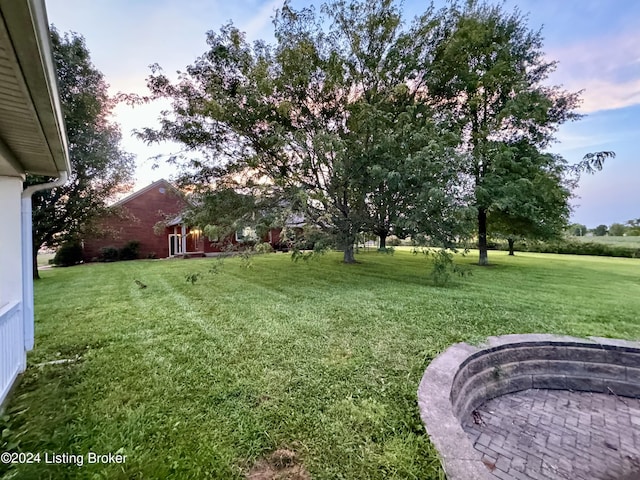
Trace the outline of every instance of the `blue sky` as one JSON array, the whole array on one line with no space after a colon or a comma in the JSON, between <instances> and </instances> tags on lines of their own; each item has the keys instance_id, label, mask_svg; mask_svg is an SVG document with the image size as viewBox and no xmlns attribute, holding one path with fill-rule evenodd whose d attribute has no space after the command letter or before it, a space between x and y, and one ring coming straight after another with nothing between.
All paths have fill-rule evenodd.
<instances>
[{"instance_id":1,"label":"blue sky","mask_svg":"<svg viewBox=\"0 0 640 480\"><path fill-rule=\"evenodd\" d=\"M559 64L550 81L572 91L583 90L581 112L586 115L583 119L562 126L551 150L562 155L571 163L577 162L588 152L613 149L618 157L609 161L602 172L582 178L574 204L573 220L591 227L640 217L640 3L634 0L505 0L507 10L516 7L528 15L530 29L541 29L545 42L544 50L549 59L557 60ZM60 31L76 31L84 36L96 67L103 72L113 92L146 93L145 79L149 73L149 65L158 62L168 74L183 69L206 50L205 31L217 29L229 20L246 32L249 39L273 39L271 17L283 0L239 0L224 2L217 0L46 0L49 19ZM164 105L150 105L133 108L121 104L114 113L122 128L124 149L137 155L136 187L143 186L161 177L170 178L173 172L166 165L154 171L149 156L180 150L180 146L168 144L148 147L131 136L132 130L156 125L158 114ZM425 1L405 0L403 8L408 19L428 5ZM312 2L295 0L292 6L301 7ZM445 4L439 0L436 6Z\"/></svg>"}]
</instances>

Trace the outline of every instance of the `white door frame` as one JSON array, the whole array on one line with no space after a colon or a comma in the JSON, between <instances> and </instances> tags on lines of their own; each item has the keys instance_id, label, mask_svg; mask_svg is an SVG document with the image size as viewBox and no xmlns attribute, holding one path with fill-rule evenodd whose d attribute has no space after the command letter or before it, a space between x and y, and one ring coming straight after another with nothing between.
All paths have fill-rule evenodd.
<instances>
[{"instance_id":1,"label":"white door frame","mask_svg":"<svg viewBox=\"0 0 640 480\"><path fill-rule=\"evenodd\" d=\"M168 234L169 256L173 256L182 255L184 252L183 248L182 235L178 233Z\"/></svg>"}]
</instances>

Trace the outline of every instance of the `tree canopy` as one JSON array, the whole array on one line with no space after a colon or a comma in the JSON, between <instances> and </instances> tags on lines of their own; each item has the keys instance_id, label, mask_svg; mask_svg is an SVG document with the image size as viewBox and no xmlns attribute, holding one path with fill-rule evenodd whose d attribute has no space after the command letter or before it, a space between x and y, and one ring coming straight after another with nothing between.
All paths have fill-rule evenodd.
<instances>
[{"instance_id":1,"label":"tree canopy","mask_svg":"<svg viewBox=\"0 0 640 480\"><path fill-rule=\"evenodd\" d=\"M552 154L539 152L537 148L527 142L522 142L508 147L493 156L493 168L484 176L483 185L493 193L493 200L487 214L488 229L494 236L500 235L508 239L509 247L509 254L513 255L514 241L519 238L551 239L561 236L568 222L570 211L568 200L571 195L571 190L564 178L565 161Z\"/></svg>"},{"instance_id":2,"label":"tree canopy","mask_svg":"<svg viewBox=\"0 0 640 480\"><path fill-rule=\"evenodd\" d=\"M510 236L552 237L565 227L570 209L568 202L580 172L597 170L612 152L589 153L577 166L569 166L561 157L545 152L562 122L578 119L579 95L545 83L556 64L544 57L541 32L528 29L526 18L519 11L505 12L502 7L473 1L454 3L439 11L429 9L409 23L404 21L398 4L391 0L355 1L334 0L316 8L293 9L288 1L274 16L275 44L247 42L243 33L231 24L207 33L208 50L172 82L156 65L149 79L150 99L171 99L173 108L162 115L160 129L143 129L138 135L149 142L178 141L191 153L177 160L189 180L205 188L230 188L257 197L256 206L269 198L304 215L305 221L331 235L344 253L344 262L354 262L353 246L357 233L365 231L379 235L382 247L387 234L427 238L430 243L445 246L470 233L468 219L474 216L482 266L487 263L487 230Z\"/></svg>"},{"instance_id":3,"label":"tree canopy","mask_svg":"<svg viewBox=\"0 0 640 480\"><path fill-rule=\"evenodd\" d=\"M588 229L586 225L577 223L573 223L568 226L567 229L568 234L572 236L585 236L588 231Z\"/></svg>"},{"instance_id":4,"label":"tree canopy","mask_svg":"<svg viewBox=\"0 0 640 480\"><path fill-rule=\"evenodd\" d=\"M52 25L51 34L53 57L58 77L58 86L66 127L72 171L68 182L60 187L35 193L32 198L33 206L33 230L34 278L38 278L36 259L37 252L44 245L53 247L65 241L77 239L105 209L109 200L130 187L134 170L133 156L123 151L120 146L121 134L118 126L109 119L116 102L108 95L108 87L101 72L93 66L84 38L76 33L60 34ZM50 181L46 177L27 175L26 184L30 185Z\"/></svg>"},{"instance_id":5,"label":"tree canopy","mask_svg":"<svg viewBox=\"0 0 640 480\"><path fill-rule=\"evenodd\" d=\"M640 236L640 218L636 218L638 219L632 219L627 221L626 224L626 233L631 236Z\"/></svg>"},{"instance_id":6,"label":"tree canopy","mask_svg":"<svg viewBox=\"0 0 640 480\"><path fill-rule=\"evenodd\" d=\"M504 231L519 228L527 231L543 227L542 217L558 213L564 220L566 206L559 205L549 208L547 199L535 194L535 187L529 175L535 175L538 183L552 189L560 204L568 198L558 172L557 157L540 155L537 151L549 145L559 124L579 117L574 110L579 104L578 95L544 84L556 64L544 57L541 33L529 30L525 18L517 10L507 14L502 7L470 1L461 8L455 5L445 13L439 27L439 39L436 45L428 85L434 104L453 113L459 137L459 147L467 161L461 173L467 176L473 205L477 213L477 234L481 265L488 264L487 239L490 215L494 220L494 225Z\"/></svg>"},{"instance_id":7,"label":"tree canopy","mask_svg":"<svg viewBox=\"0 0 640 480\"><path fill-rule=\"evenodd\" d=\"M596 236L604 236L608 234L608 229L607 225L601 224L591 230L595 237Z\"/></svg>"},{"instance_id":8,"label":"tree canopy","mask_svg":"<svg viewBox=\"0 0 640 480\"><path fill-rule=\"evenodd\" d=\"M620 223L614 223L609 226L609 234L613 236L622 236L626 233L626 229L624 225Z\"/></svg>"}]
</instances>

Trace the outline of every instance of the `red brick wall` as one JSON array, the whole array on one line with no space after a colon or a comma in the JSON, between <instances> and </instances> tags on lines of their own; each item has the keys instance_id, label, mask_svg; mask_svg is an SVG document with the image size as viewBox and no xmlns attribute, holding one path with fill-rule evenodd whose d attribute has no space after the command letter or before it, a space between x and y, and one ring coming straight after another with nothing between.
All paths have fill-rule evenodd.
<instances>
[{"instance_id":1,"label":"red brick wall","mask_svg":"<svg viewBox=\"0 0 640 480\"><path fill-rule=\"evenodd\" d=\"M178 215L187 205L186 201L181 197L166 183L159 181L138 195L134 194L130 200L125 199L121 205L127 218L113 216L105 218L101 223L102 227L108 232L104 238L85 238L84 243L84 253L85 261L90 261L99 256L102 248L109 246L120 248L130 241L134 240L140 242L140 258L147 258L150 253L154 253L158 258L164 258L169 256L167 234L155 235L153 228L156 223L163 220L168 216Z\"/></svg>"},{"instance_id":2,"label":"red brick wall","mask_svg":"<svg viewBox=\"0 0 640 480\"><path fill-rule=\"evenodd\" d=\"M222 252L227 250L230 243L235 246L239 244L238 243L235 238L235 235L225 238L225 240L222 244L219 242L213 242L207 237L203 235L202 239L202 243L204 252L208 253L217 252Z\"/></svg>"}]
</instances>

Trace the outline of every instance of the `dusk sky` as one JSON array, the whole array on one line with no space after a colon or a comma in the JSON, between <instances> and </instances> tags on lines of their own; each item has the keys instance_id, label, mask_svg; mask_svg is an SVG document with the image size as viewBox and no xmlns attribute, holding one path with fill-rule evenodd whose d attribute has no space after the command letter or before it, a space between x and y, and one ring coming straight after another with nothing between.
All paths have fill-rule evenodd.
<instances>
[{"instance_id":1,"label":"dusk sky","mask_svg":"<svg viewBox=\"0 0 640 480\"><path fill-rule=\"evenodd\" d=\"M550 149L573 163L579 162L586 153L612 149L617 155L615 159L607 160L604 170L593 176L583 176L574 204L573 220L589 227L640 218L640 163L638 159L640 136L640 0L506 0L506 7L509 11L515 6L529 15L529 28L536 30L542 28L545 54L560 63L550 81L572 91L583 90L581 112L586 115L583 119L562 126L557 136L558 142ZM84 36L94 64L104 74L112 93L147 93L145 79L150 74L149 65L157 63L169 74L182 70L207 50L204 32L218 29L230 20L247 34L249 40L263 39L269 41L273 39L271 20L275 10L283 4L282 0L239 0L222 2L215 0L46 0L49 19L61 32L74 31ZM137 156L136 187L142 187L162 177L170 179L173 173L170 167L151 168L153 155L178 151L181 146L168 144L148 146L131 135L134 129L156 126L161 104L133 108L121 104L115 111L115 120L122 126L123 148ZM403 8L407 21L425 8L428 2L405 0ZM315 2L297 0L290 3L298 9ZM444 1L435 1L436 6L444 6Z\"/></svg>"}]
</instances>

